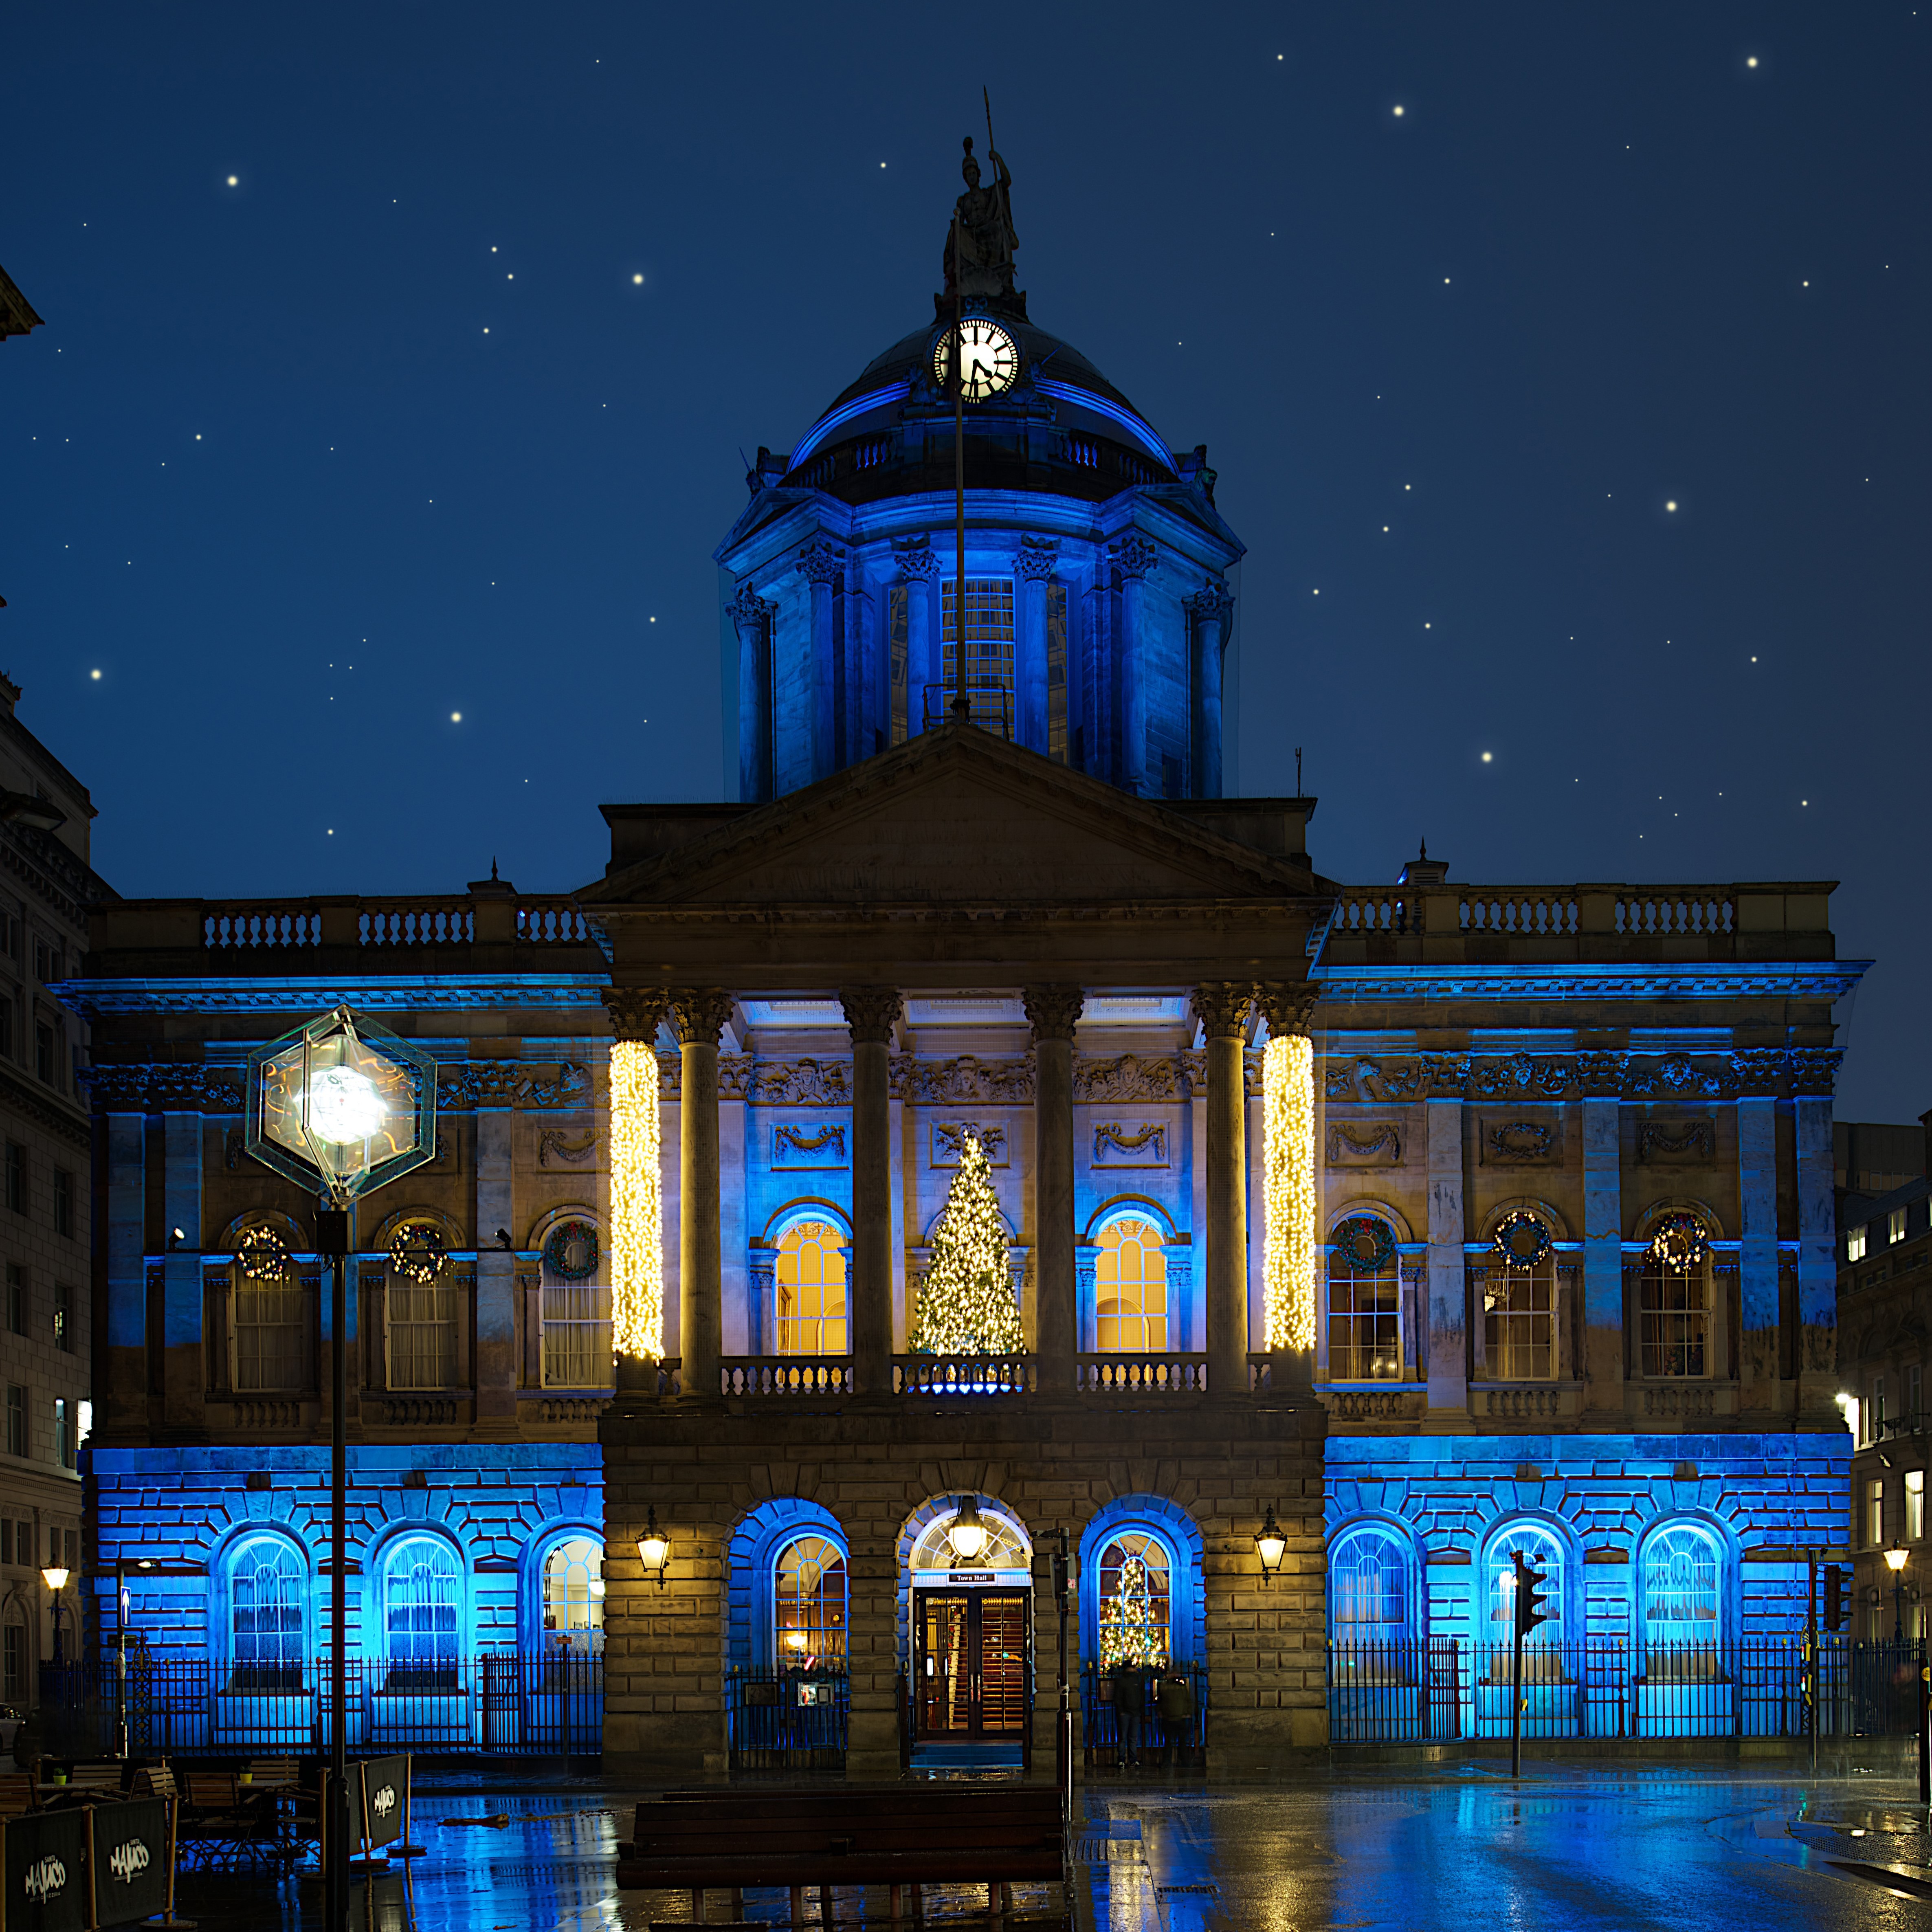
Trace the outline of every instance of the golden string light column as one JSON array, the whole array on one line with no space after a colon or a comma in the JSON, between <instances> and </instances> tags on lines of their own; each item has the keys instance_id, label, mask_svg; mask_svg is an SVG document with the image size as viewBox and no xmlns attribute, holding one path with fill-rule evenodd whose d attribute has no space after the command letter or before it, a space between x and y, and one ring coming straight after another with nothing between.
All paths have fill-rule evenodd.
<instances>
[{"instance_id":1,"label":"golden string light column","mask_svg":"<svg viewBox=\"0 0 1932 1932\"><path fill-rule=\"evenodd\" d=\"M1312 1377L1319 1272L1313 1049L1310 1030L1319 989L1302 982L1264 982L1256 987L1256 1000L1269 1027L1264 1059L1265 1221L1263 1268L1267 1347L1276 1354L1299 1359L1286 1371L1302 1382Z\"/></svg>"},{"instance_id":2,"label":"golden string light column","mask_svg":"<svg viewBox=\"0 0 1932 1932\"><path fill-rule=\"evenodd\" d=\"M662 1237L661 1134L656 1036L668 1003L663 993L612 988L603 995L615 1036L611 1051L610 1118L611 1271L613 1340L620 1386L644 1387L641 1370L662 1355L664 1304Z\"/></svg>"}]
</instances>

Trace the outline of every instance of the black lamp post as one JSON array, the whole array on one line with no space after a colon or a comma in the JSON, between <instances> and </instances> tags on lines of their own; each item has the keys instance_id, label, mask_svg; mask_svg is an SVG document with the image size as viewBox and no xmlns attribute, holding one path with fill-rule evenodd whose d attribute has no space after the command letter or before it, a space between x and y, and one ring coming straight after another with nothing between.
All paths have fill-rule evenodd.
<instances>
[{"instance_id":1,"label":"black lamp post","mask_svg":"<svg viewBox=\"0 0 1932 1932\"><path fill-rule=\"evenodd\" d=\"M246 1145L250 1156L317 1196L315 1251L332 1264L331 1778L327 1810L326 1923L329 1932L344 1932L346 1924L349 1830L346 1754L346 1277L352 1205L362 1196L435 1157L436 1064L428 1054L343 1005L250 1053Z\"/></svg>"},{"instance_id":2,"label":"black lamp post","mask_svg":"<svg viewBox=\"0 0 1932 1932\"><path fill-rule=\"evenodd\" d=\"M1894 1642L1903 1642L1902 1604L1904 1592L1903 1572L1910 1558L1910 1550L1900 1542L1897 1542L1882 1552L1892 1577L1891 1587L1894 1604Z\"/></svg>"},{"instance_id":3,"label":"black lamp post","mask_svg":"<svg viewBox=\"0 0 1932 1932\"><path fill-rule=\"evenodd\" d=\"M52 1663L57 1670L64 1664L61 1621L62 1612L62 1594L68 1580L70 1571L64 1566L56 1564L43 1568L40 1573L52 1596Z\"/></svg>"}]
</instances>

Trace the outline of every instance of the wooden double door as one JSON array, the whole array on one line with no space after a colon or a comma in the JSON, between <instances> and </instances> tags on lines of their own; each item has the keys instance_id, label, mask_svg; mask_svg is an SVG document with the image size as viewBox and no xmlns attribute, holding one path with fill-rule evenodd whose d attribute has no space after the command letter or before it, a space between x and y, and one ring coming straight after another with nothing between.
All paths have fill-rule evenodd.
<instances>
[{"instance_id":1,"label":"wooden double door","mask_svg":"<svg viewBox=\"0 0 1932 1932\"><path fill-rule=\"evenodd\" d=\"M915 1660L914 1724L919 1738L965 1740L1019 1736L1024 1732L1029 1714L1030 1592L1025 1590L923 1589L914 1592Z\"/></svg>"}]
</instances>

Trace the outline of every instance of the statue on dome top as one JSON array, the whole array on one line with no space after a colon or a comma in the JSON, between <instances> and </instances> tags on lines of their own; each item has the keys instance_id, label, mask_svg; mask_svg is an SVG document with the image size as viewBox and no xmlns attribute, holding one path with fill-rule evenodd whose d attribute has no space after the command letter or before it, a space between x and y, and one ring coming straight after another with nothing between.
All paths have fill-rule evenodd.
<instances>
[{"instance_id":1,"label":"statue on dome top","mask_svg":"<svg viewBox=\"0 0 1932 1932\"><path fill-rule=\"evenodd\" d=\"M1002 158L989 144L988 153L995 173L992 184L982 187L982 171L974 155L973 137L965 136L962 170L967 186L956 202L956 223L949 229L944 257L946 296L950 299L957 290L968 298L1011 298L1014 293L1014 252L1018 244L1010 208L1011 175ZM958 262L954 262L956 235Z\"/></svg>"}]
</instances>

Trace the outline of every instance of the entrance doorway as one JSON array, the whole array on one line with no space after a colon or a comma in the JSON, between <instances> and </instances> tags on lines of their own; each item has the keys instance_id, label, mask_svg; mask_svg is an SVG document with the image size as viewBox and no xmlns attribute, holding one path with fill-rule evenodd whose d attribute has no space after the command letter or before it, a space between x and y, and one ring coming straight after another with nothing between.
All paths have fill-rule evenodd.
<instances>
[{"instance_id":1,"label":"entrance doorway","mask_svg":"<svg viewBox=\"0 0 1932 1932\"><path fill-rule=\"evenodd\" d=\"M916 1738L963 1744L1021 1739L1029 1721L1030 1590L926 1588L914 1590L915 1660L914 1725Z\"/></svg>"}]
</instances>

